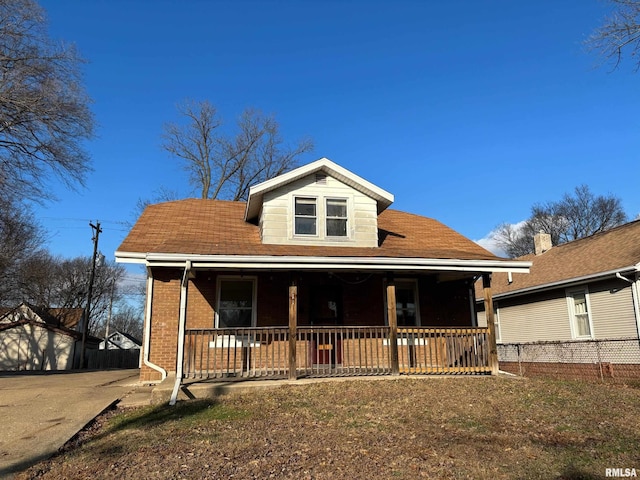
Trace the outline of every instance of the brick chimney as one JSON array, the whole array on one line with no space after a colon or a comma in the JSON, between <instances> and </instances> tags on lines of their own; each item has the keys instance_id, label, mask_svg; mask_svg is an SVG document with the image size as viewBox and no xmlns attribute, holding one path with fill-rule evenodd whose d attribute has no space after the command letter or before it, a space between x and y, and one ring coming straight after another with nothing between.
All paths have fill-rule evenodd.
<instances>
[{"instance_id":1,"label":"brick chimney","mask_svg":"<svg viewBox=\"0 0 640 480\"><path fill-rule=\"evenodd\" d=\"M552 248L551 235L542 231L534 235L534 241L535 255L539 255L547 251Z\"/></svg>"}]
</instances>

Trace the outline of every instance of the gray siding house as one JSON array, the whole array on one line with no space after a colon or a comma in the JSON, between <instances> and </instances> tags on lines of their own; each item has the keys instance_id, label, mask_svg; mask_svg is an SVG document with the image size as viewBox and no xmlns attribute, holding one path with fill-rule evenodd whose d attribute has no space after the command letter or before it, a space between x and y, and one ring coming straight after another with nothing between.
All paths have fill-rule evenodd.
<instances>
[{"instance_id":1,"label":"gray siding house","mask_svg":"<svg viewBox=\"0 0 640 480\"><path fill-rule=\"evenodd\" d=\"M607 231L561 245L552 247L549 234L538 234L536 240L536 253L519 258L533 263L529 275L494 273L492 280L493 305L496 331L501 368L510 370L517 361L521 373L523 362L531 369L541 370L541 363L598 364L598 372L602 377L602 364L610 375L615 375L615 364L625 365L625 371L632 365L640 366L639 334L640 326L640 219ZM482 303L478 302L478 326L486 325ZM481 297L477 289L476 298Z\"/></svg>"}]
</instances>

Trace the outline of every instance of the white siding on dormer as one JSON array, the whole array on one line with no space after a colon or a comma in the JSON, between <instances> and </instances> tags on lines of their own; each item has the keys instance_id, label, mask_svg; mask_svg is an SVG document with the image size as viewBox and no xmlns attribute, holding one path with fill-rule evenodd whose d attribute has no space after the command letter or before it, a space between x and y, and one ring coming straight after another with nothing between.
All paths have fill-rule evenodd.
<instances>
[{"instance_id":1,"label":"white siding on dormer","mask_svg":"<svg viewBox=\"0 0 640 480\"><path fill-rule=\"evenodd\" d=\"M378 247L377 204L375 200L332 177L327 175L325 184L316 183L316 175L312 174L264 194L260 222L262 243L269 244L312 245L356 247ZM294 197L308 197L317 199L317 212L318 216L317 235L303 237L294 235ZM347 199L348 220L347 224L348 234L345 238L325 238L325 206L327 198Z\"/></svg>"}]
</instances>

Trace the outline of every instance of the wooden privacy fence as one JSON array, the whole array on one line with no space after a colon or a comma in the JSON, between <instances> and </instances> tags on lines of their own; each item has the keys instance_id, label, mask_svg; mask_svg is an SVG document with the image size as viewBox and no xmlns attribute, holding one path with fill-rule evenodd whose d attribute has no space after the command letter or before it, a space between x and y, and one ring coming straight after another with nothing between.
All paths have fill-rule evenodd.
<instances>
[{"instance_id":1,"label":"wooden privacy fence","mask_svg":"<svg viewBox=\"0 0 640 480\"><path fill-rule=\"evenodd\" d=\"M183 377L189 379L272 378L329 377L367 375L414 374L490 374L488 332L487 328L397 328L397 357L394 361L390 327L325 327L305 326L296 328L295 337L290 337L289 327L270 327L215 329L188 329L185 333ZM295 364L295 372L290 366Z\"/></svg>"},{"instance_id":2,"label":"wooden privacy fence","mask_svg":"<svg viewBox=\"0 0 640 480\"><path fill-rule=\"evenodd\" d=\"M100 350L88 349L86 352L87 369L118 369L139 368L140 364L140 349L110 349Z\"/></svg>"}]
</instances>

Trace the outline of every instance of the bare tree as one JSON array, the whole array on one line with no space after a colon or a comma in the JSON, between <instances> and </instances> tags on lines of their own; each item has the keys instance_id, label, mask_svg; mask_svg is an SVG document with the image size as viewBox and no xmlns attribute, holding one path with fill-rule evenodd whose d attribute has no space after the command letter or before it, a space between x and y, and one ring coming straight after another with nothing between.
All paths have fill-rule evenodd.
<instances>
[{"instance_id":1,"label":"bare tree","mask_svg":"<svg viewBox=\"0 0 640 480\"><path fill-rule=\"evenodd\" d=\"M114 307L112 316L109 322L109 332L117 331L128 334L139 340L142 340L143 326L143 309L120 300ZM101 323L97 329L100 332L98 336L102 338L106 335L106 320L103 316Z\"/></svg>"},{"instance_id":2,"label":"bare tree","mask_svg":"<svg viewBox=\"0 0 640 480\"><path fill-rule=\"evenodd\" d=\"M532 238L523 230L527 229L527 222L522 225L517 225L506 223L501 224L493 231L491 236L501 250L503 250L509 257L514 258L520 257L531 253L532 243Z\"/></svg>"},{"instance_id":3,"label":"bare tree","mask_svg":"<svg viewBox=\"0 0 640 480\"><path fill-rule=\"evenodd\" d=\"M279 125L273 116L264 115L260 111L252 109L244 110L237 123L238 132L234 135L229 135L222 131L223 123L215 107L207 101L200 102L186 102L178 107L180 114L187 120L186 124L170 123L165 125L163 136L163 148L172 155L182 160L192 186L198 190L201 198L242 200L247 198L250 186L287 171L296 166L298 157L314 148L310 139L301 140L294 148L285 147L279 133Z\"/></svg>"},{"instance_id":4,"label":"bare tree","mask_svg":"<svg viewBox=\"0 0 640 480\"><path fill-rule=\"evenodd\" d=\"M91 257L79 257L68 259L53 256L47 252L40 252L23 263L16 275L16 280L18 287L19 301L24 301L40 307L53 308L85 308L92 260ZM96 268L92 294L92 302L89 314L89 332L94 335L101 334L100 329L108 312L111 303L117 304L123 299L122 280L125 274L125 268L112 262L105 262Z\"/></svg>"},{"instance_id":5,"label":"bare tree","mask_svg":"<svg viewBox=\"0 0 640 480\"><path fill-rule=\"evenodd\" d=\"M621 200L613 195L603 196L595 196L585 184L575 188L574 195L565 194L559 204L557 212L557 216L562 219L562 226L559 241L563 243L595 234L610 229L627 221L627 216L622 206Z\"/></svg>"},{"instance_id":6,"label":"bare tree","mask_svg":"<svg viewBox=\"0 0 640 480\"><path fill-rule=\"evenodd\" d=\"M612 62L614 70L619 66L625 53L634 61L636 70L640 67L640 59L638 55L640 51L640 0L608 0L616 6L616 10L606 19L604 24L593 33L586 41L586 45L592 50L596 51L606 60Z\"/></svg>"},{"instance_id":7,"label":"bare tree","mask_svg":"<svg viewBox=\"0 0 640 480\"><path fill-rule=\"evenodd\" d=\"M33 217L28 207L16 203L5 198L0 200L0 305L9 306L14 306L21 301L20 287L17 278L17 274L22 268L24 264L34 257L41 254L44 241L44 233Z\"/></svg>"},{"instance_id":8,"label":"bare tree","mask_svg":"<svg viewBox=\"0 0 640 480\"><path fill-rule=\"evenodd\" d=\"M89 156L81 147L82 142L92 136L94 123L92 115L88 107L89 100L82 86L80 68L82 61L74 48L52 41L47 35L44 12L34 0L0 0L0 197L10 198L19 194L20 198L37 201L50 197L46 185L51 173L56 174L70 186L82 183L89 168Z\"/></svg>"},{"instance_id":9,"label":"bare tree","mask_svg":"<svg viewBox=\"0 0 640 480\"><path fill-rule=\"evenodd\" d=\"M517 227L510 224L503 224L497 228L493 235L495 242L511 257L519 257L534 252L533 238L535 234L542 231L551 235L552 243L556 245L592 235L610 229L627 221L627 216L622 206L620 199L612 195L604 196L595 196L586 184L575 188L573 194L564 194L560 201L537 204L532 207L531 215L527 221Z\"/></svg>"}]
</instances>

